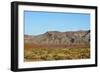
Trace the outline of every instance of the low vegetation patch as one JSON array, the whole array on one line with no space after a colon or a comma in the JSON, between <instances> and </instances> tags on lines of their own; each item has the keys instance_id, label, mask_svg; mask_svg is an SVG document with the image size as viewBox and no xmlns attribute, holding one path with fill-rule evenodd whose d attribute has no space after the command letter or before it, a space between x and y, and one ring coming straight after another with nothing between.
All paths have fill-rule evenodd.
<instances>
[{"instance_id":1,"label":"low vegetation patch","mask_svg":"<svg viewBox=\"0 0 100 73\"><path fill-rule=\"evenodd\" d=\"M75 59L73 60L78 59L86 59L90 58L90 48L49 48L51 49L43 48L34 48L27 50L26 48L24 51L24 60L27 61L43 61L58 60L72 60Z\"/></svg>"}]
</instances>

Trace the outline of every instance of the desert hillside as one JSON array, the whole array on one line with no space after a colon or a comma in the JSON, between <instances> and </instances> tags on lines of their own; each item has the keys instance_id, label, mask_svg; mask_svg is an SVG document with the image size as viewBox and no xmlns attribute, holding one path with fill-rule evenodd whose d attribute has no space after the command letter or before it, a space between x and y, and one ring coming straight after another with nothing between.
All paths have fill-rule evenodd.
<instances>
[{"instance_id":1,"label":"desert hillside","mask_svg":"<svg viewBox=\"0 0 100 73\"><path fill-rule=\"evenodd\" d=\"M69 31L65 32L53 31L49 31L45 33L39 35L33 36L35 35L24 35L24 41L25 39L24 46L24 60L27 61L40 61L55 60L63 60L67 59L65 60L80 59L86 59L90 58L90 31L88 30L86 31Z\"/></svg>"},{"instance_id":2,"label":"desert hillside","mask_svg":"<svg viewBox=\"0 0 100 73\"><path fill-rule=\"evenodd\" d=\"M78 48L83 47L89 47L90 45L90 30L86 30L88 31L71 31L65 32L53 31L49 31L43 34L37 35L36 36L32 35L24 35L24 37L26 48L31 47L29 48L33 47L31 48L35 47L33 48L42 47L49 47L47 48L53 47L57 47L55 48L59 47L63 47L66 48L67 47L71 47L71 49L74 45L74 49L76 47L80 47Z\"/></svg>"}]
</instances>

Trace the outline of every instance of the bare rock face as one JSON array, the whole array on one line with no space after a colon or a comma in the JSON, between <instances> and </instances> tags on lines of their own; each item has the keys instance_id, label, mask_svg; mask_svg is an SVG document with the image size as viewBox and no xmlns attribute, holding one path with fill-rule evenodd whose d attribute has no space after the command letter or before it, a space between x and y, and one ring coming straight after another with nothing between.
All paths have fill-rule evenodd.
<instances>
[{"instance_id":1,"label":"bare rock face","mask_svg":"<svg viewBox=\"0 0 100 73\"><path fill-rule=\"evenodd\" d=\"M89 44L90 42L90 30L86 30L88 31L71 31L65 32L53 31L49 31L43 34L41 34L36 36L30 35L32 36L28 35L24 35L25 44L26 43L31 43L43 45L63 45L78 44Z\"/></svg>"}]
</instances>

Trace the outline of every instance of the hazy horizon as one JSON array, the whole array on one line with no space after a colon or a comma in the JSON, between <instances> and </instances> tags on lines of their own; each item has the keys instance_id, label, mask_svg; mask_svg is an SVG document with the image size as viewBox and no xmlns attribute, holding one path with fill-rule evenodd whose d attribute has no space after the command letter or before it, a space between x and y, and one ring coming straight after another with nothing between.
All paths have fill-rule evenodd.
<instances>
[{"instance_id":1,"label":"hazy horizon","mask_svg":"<svg viewBox=\"0 0 100 73\"><path fill-rule=\"evenodd\" d=\"M56 31L60 32L75 31L81 31L90 30L90 15L88 14L70 13L56 13L52 12L54 13L50 12L36 12L28 11L24 11L24 26L25 24L24 28L25 26L24 31L25 33L23 34L33 35L37 35L42 34L49 31Z\"/></svg>"}]
</instances>

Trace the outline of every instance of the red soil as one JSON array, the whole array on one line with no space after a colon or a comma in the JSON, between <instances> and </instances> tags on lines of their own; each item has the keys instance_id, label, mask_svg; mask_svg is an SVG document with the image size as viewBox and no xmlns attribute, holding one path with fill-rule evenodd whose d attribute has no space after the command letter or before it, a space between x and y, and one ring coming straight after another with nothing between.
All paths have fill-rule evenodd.
<instances>
[{"instance_id":1,"label":"red soil","mask_svg":"<svg viewBox=\"0 0 100 73\"><path fill-rule=\"evenodd\" d=\"M84 44L77 44L65 45L39 45L31 43L32 44L26 43L28 44L24 43L24 48L27 49L37 48L35 49L40 48L88 48L90 47Z\"/></svg>"}]
</instances>

